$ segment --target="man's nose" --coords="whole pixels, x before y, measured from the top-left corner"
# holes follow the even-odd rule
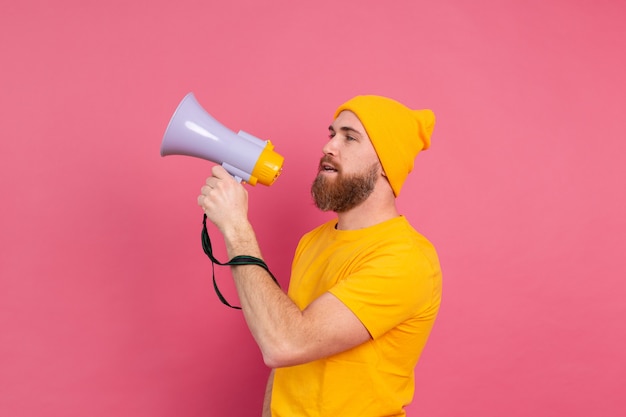
[[[336,140],[337,136],[333,136],[335,137],[330,138],[325,144],[322,149],[322,152],[326,155],[336,155],[337,149],[337,145]]]

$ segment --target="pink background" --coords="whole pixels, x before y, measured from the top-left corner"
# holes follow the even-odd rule
[[[301,234],[328,217],[314,209],[308,192],[334,108],[356,93],[385,94],[414,107],[432,107],[438,118],[431,150],[421,154],[398,202],[403,212],[438,247],[444,272],[444,299],[437,324],[417,370],[417,391],[409,411],[412,416],[614,416],[626,414],[626,283],[626,158],[625,3],[611,0],[541,1],[278,1],[25,1],[4,2],[0,14],[0,234],[0,415],[9,417],[76,416],[258,416],[268,372],[240,314],[221,305],[210,286],[210,263],[200,248],[201,213],[195,199],[212,164],[195,158],[159,156],[160,140],[174,107],[189,90],[223,125],[271,140],[286,160],[283,174],[272,187],[250,187],[250,214],[269,265],[286,288],[292,252]],[[218,269],[218,280],[233,302],[237,302],[227,269]],[[223,241],[212,229],[217,255],[223,259]]]

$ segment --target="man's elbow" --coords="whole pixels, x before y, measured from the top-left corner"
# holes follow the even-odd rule
[[[268,367],[273,369],[278,368],[298,365],[310,361],[306,356],[304,350],[284,343],[282,344],[277,344],[273,346],[269,346],[261,349],[264,363]]]

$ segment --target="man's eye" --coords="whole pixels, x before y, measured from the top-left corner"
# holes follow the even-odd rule
[[[328,136],[330,140],[331,139],[335,136],[335,135],[334,131],[333,133],[332,131],[331,134],[330,132]]]
[[[354,137],[347,135],[346,138],[347,141],[355,141],[356,139]]]

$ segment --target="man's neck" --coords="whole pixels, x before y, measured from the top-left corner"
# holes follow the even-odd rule
[[[355,230],[373,226],[396,217],[399,215],[395,202],[395,198],[392,194],[376,192],[376,190],[366,201],[350,210],[345,212],[337,213],[338,217],[337,229],[342,230]]]

